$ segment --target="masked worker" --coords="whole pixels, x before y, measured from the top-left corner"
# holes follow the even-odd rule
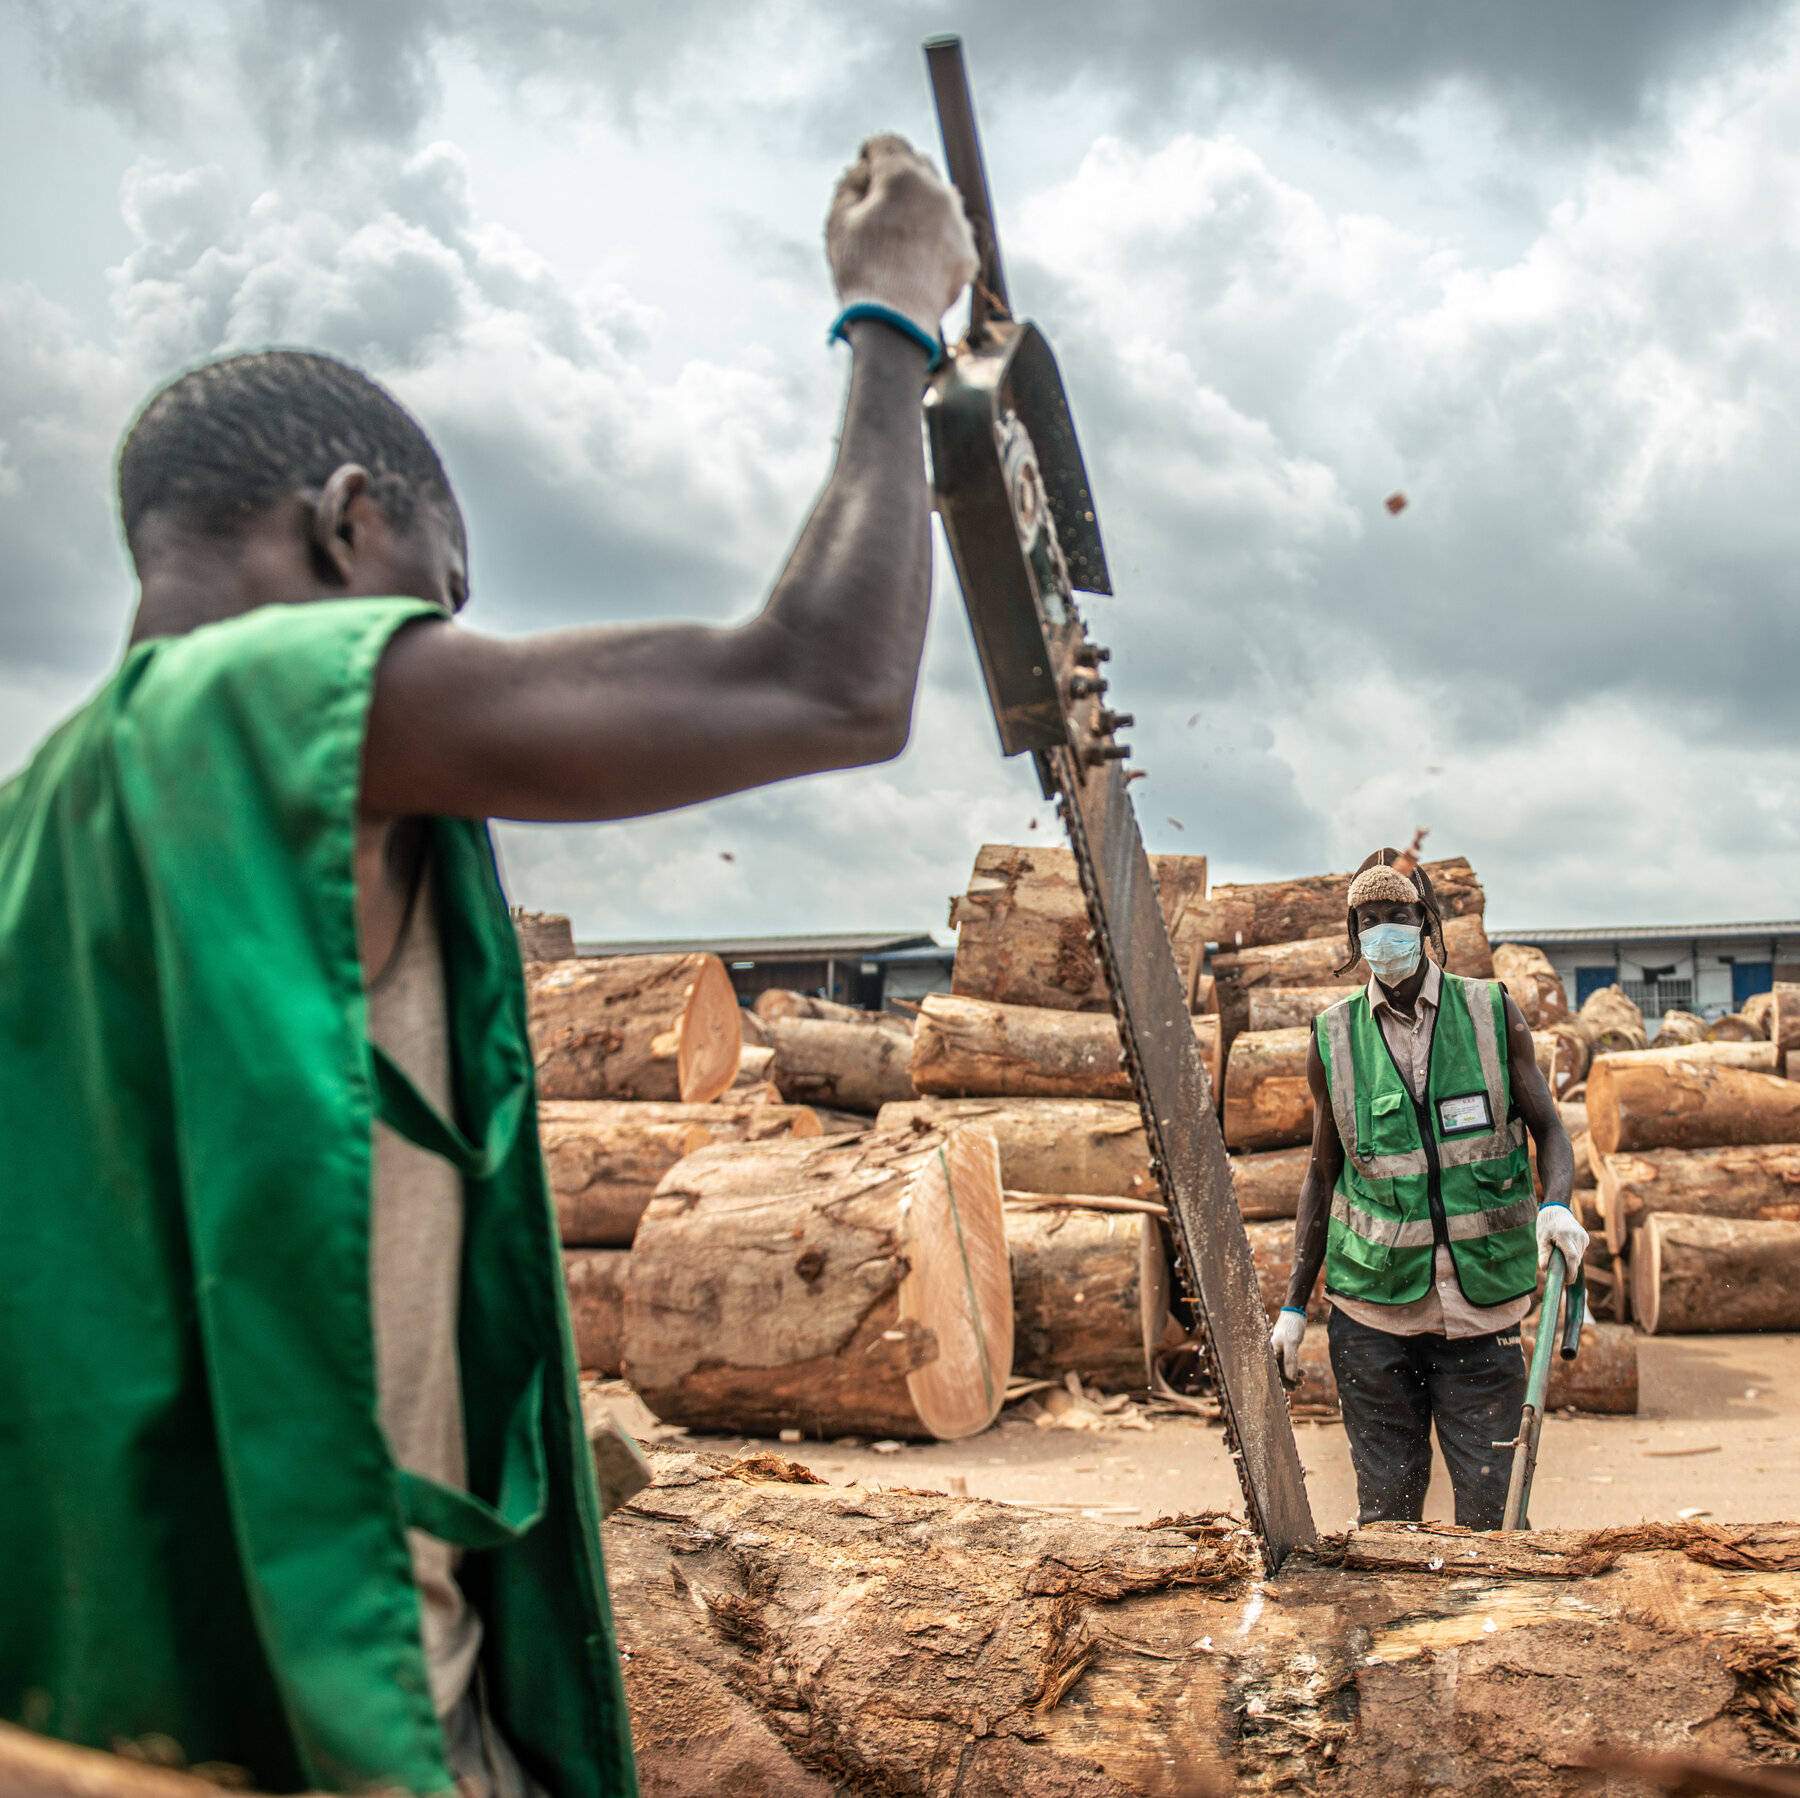
[[[1401,872],[1395,850],[1383,849],[1363,864],[1347,891],[1348,968],[1366,960],[1371,980],[1316,1018],[1307,1065],[1315,1112],[1312,1152],[1298,1207],[1291,1280],[1271,1341],[1285,1382],[1298,1383],[1306,1310],[1322,1265],[1325,1271],[1330,1359],[1357,1480],[1360,1522],[1421,1519],[1429,1478],[1433,1422],[1449,1469],[1459,1526],[1492,1530],[1502,1523],[1512,1458],[1500,1444],[1516,1436],[1527,1385],[1519,1331],[1551,1245],[1563,1251],[1572,1277],[1589,1239],[1570,1209],[1573,1153],[1520,1012],[1499,983],[1447,974],[1439,906],[1424,868]],[[1536,1201],[1526,1131],[1535,1141],[1545,1197]]]
[[[430,440],[390,395],[341,362],[291,351],[240,356],[183,375],[144,408],[119,456],[120,511],[142,592],[123,666],[0,794],[0,1658],[0,1715],[65,1740],[238,1769],[260,1788],[593,1798],[636,1791],[624,1696],[604,1583],[595,1474],[584,1440],[554,1218],[537,1137],[522,969],[484,821],[610,819],[642,814],[809,772],[886,760],[906,742],[929,603],[930,541],[918,405],[941,318],[977,267],[960,202],[900,139],[872,139],[836,191],[825,236],[854,360],[835,468],[761,614],[739,627],[578,628],[503,642],[452,622],[467,596],[463,519]]]

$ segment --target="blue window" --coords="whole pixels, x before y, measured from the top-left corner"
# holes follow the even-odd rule
[[[1771,963],[1735,962],[1732,968],[1733,1010],[1740,1010],[1745,1002],[1753,996],[1771,990],[1773,970]]]
[[[1579,967],[1575,970],[1577,987],[1576,1004],[1578,1009],[1595,992],[1617,983],[1618,976],[1616,967],[1610,964],[1602,967]]]

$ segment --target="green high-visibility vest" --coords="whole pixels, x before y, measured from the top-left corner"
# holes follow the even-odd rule
[[[171,1738],[187,1761],[235,1763],[263,1790],[451,1792],[405,1531],[412,1526],[465,1547],[460,1582],[484,1621],[483,1690],[524,1765],[557,1798],[629,1798],[636,1788],[555,1226],[537,1134],[522,969],[484,824],[446,817],[429,821],[457,1102],[440,1118],[369,1045],[357,935],[355,853],[363,728],[379,657],[397,630],[440,614],[416,600],[376,599],[272,607],[132,650],[116,674],[0,795],[0,1718],[92,1746]],[[469,1490],[453,1490],[396,1467],[378,1422],[369,1275],[372,1123],[376,1114],[462,1171],[467,1216],[459,1327]]]
[[[1328,1221],[1326,1288],[1354,1300],[1403,1305],[1424,1296],[1432,1281],[1435,1246],[1447,1243],[1463,1294],[1475,1306],[1497,1305],[1532,1292],[1536,1286],[1535,1199],[1524,1124],[1512,1106],[1502,986],[1444,973],[1431,1045],[1426,1096],[1416,1101],[1394,1061],[1364,989],[1317,1016],[1314,1029],[1345,1158]]]

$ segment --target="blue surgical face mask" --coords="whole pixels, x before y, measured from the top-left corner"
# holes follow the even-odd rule
[[[1409,977],[1419,965],[1421,954],[1421,930],[1419,926],[1385,923],[1359,931],[1359,941],[1363,956],[1379,981],[1385,986],[1394,986]]]

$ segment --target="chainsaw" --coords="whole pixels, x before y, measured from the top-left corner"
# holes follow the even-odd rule
[[[1207,1075],[1190,1022],[1186,983],[1175,959],[1129,791],[1128,746],[1117,735],[1134,721],[1107,706],[1109,650],[1092,641],[1075,595],[1112,593],[1093,497],[1058,365],[1041,331],[1011,311],[960,40],[949,36],[925,45],[948,171],[962,198],[980,256],[965,337],[947,352],[924,398],[936,501],[958,576],[1004,754],[1032,754],[1045,798],[1055,798],[1074,853],[1098,959],[1105,971],[1170,1228],[1181,1287],[1208,1356],[1249,1517],[1272,1572],[1292,1549],[1314,1543],[1315,1528]]]

